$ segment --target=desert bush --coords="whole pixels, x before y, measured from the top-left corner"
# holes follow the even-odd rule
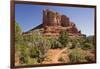
[[[35,31],[34,33],[33,31],[32,38],[32,46],[30,48],[30,56],[33,58],[37,58],[39,63],[40,63],[44,60],[45,54],[48,50],[50,48],[50,44],[48,40],[44,37],[43,37],[41,33],[37,31]]]
[[[38,55],[38,49],[35,45],[34,47],[30,47],[30,51],[29,49],[30,53],[30,57],[32,58],[34,58],[38,57],[39,53]]]
[[[22,32],[21,28],[18,23],[15,23],[15,53],[19,59],[20,60],[18,60],[20,64],[24,64],[28,63],[28,50],[26,46],[26,44],[23,39]],[[15,60],[16,60],[16,59],[15,58]]]
[[[85,51],[80,48],[74,48],[76,49],[71,49],[69,56],[70,60],[70,63],[76,63],[87,62],[91,62],[95,61],[95,58],[92,53],[87,54],[87,51]]]
[[[84,50],[88,50],[93,49],[93,45],[90,43],[84,43],[81,48]]]
[[[94,62],[95,61],[95,57],[93,56],[88,55],[85,57],[88,62]]]
[[[85,59],[86,55],[81,49],[76,48],[74,49],[73,49],[69,55],[70,61],[72,63],[73,63],[86,62],[88,60]]]
[[[50,41],[50,44],[52,49],[61,48],[62,46],[60,42],[56,39],[52,39],[48,41]]]
[[[20,53],[19,57],[21,65],[22,64],[27,64],[28,62],[29,55],[29,51],[27,47],[25,46],[20,46]]]
[[[77,44],[76,45],[78,44],[78,46],[75,46],[79,48],[83,45],[84,42],[85,44],[86,38],[87,37],[78,37],[73,40],[71,41],[73,41]]]
[[[78,38],[72,38],[74,39],[70,39],[71,46],[69,47],[70,49],[79,48],[80,44]]]
[[[72,45],[70,48],[70,49],[79,48],[84,49],[82,50],[87,50],[94,49],[94,47],[92,43],[90,42],[93,42],[86,37],[79,37],[71,39],[70,43],[71,41]]]
[[[16,42],[20,42],[22,39],[22,34],[21,36],[22,32],[20,25],[17,23],[15,23],[15,40]]]
[[[69,41],[68,33],[66,32],[61,32],[59,37],[58,40],[62,45],[62,47],[66,47]]]
[[[29,58],[28,61],[28,65],[37,64],[38,64],[37,59],[35,58]]]
[[[76,47],[76,43],[74,41],[70,43],[72,43],[72,46],[71,44],[70,49],[74,49]]]

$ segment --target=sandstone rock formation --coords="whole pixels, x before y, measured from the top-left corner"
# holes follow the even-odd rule
[[[43,30],[44,35],[49,36],[58,36],[61,31],[63,31],[68,32],[70,36],[73,35],[81,35],[81,31],[78,30],[75,24],[76,23],[71,22],[69,18],[70,17],[68,17],[65,15],[61,15],[60,13],[53,11],[52,11],[48,9],[44,10],[43,11],[43,24],[44,32]]]
[[[70,26],[70,22],[68,17],[64,15],[61,15],[61,24],[63,27],[67,27]]]
[[[52,11],[48,9],[44,10],[43,11],[43,24],[44,28],[46,26],[60,26],[61,22],[61,17],[59,13]]]
[[[71,22],[69,17],[65,15],[61,15],[60,13],[53,11],[49,9],[45,9],[44,11],[43,9],[43,20],[42,24],[41,24],[38,26],[30,30],[30,31],[34,31],[36,29],[43,29],[41,30],[45,36],[58,36],[61,31],[68,32],[69,35],[72,36],[82,36],[81,31],[77,29],[76,24],[73,22]]]

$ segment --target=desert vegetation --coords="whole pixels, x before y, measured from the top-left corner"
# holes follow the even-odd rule
[[[23,34],[21,28],[18,23],[15,23],[15,64],[18,65],[26,65],[41,64],[45,64],[50,63],[48,64],[55,63],[75,63],[90,62],[94,62],[95,60],[95,53],[94,55],[95,49],[95,45],[93,41],[94,41],[93,36],[89,37],[83,37],[71,38],[69,37],[67,32],[61,32],[58,38],[50,38],[43,36],[43,34],[38,30],[36,30],[30,34],[24,35]]]

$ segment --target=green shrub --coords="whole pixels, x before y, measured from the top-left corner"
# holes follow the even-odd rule
[[[90,43],[84,43],[82,46],[83,51],[84,50],[88,50],[93,49],[93,45]]]
[[[48,50],[50,48],[50,44],[48,40],[44,37],[43,36],[40,32],[36,31],[32,33],[32,43],[31,41],[32,45],[30,48],[30,56],[34,58],[34,57],[37,58],[39,63],[40,63],[44,60],[45,54]]]
[[[72,49],[76,48],[76,43],[74,42],[72,42],[72,46],[71,44],[70,49]]]
[[[80,44],[81,40],[78,36],[77,38],[74,38],[70,39],[70,43],[71,43],[70,49],[79,48],[80,48],[80,46],[81,42]]]
[[[62,45],[62,47],[66,47],[69,41],[68,33],[63,31],[64,32],[61,32],[59,37],[58,40]]]
[[[29,54],[29,50],[26,43],[22,40],[19,42],[20,41],[15,41],[15,53],[19,59],[20,60],[18,60],[20,64],[27,64],[28,62]],[[16,60],[16,59],[15,58],[15,60]]]
[[[27,64],[28,62],[29,55],[29,51],[27,47],[25,46],[19,46],[21,47],[20,50],[20,57],[19,55],[20,59],[20,63],[23,64]]]
[[[76,48],[74,49],[73,49],[69,55],[70,61],[72,63],[73,63],[86,62],[88,60],[85,59],[86,55],[81,49]]]
[[[95,61],[95,57],[93,56],[88,55],[88,56],[85,57],[88,62],[94,62]]]
[[[29,58],[28,61],[29,59],[28,64],[28,65],[37,64],[38,64],[37,59],[35,58]]]
[[[22,31],[20,25],[17,23],[15,23],[15,40],[16,42],[20,42],[22,39]]]
[[[32,58],[34,58],[38,57],[39,53],[38,55],[38,49],[35,45],[34,47],[30,47],[30,51],[29,49],[30,53],[30,57]]]
[[[60,42],[58,41],[56,40],[58,39],[53,39],[50,41],[51,47],[52,49],[61,48],[62,48],[62,46]]]

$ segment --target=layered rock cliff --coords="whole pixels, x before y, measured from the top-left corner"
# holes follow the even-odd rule
[[[60,14],[60,13],[53,11],[49,9],[45,9],[44,11],[43,9],[43,20],[42,24],[41,24],[38,26],[34,28],[27,32],[25,33],[30,33],[28,32],[33,31],[37,29],[43,29],[41,30],[43,34],[43,35],[48,36],[58,36],[61,31],[68,32],[69,36],[82,36],[81,31],[77,29],[76,24],[72,22],[68,16]]]

